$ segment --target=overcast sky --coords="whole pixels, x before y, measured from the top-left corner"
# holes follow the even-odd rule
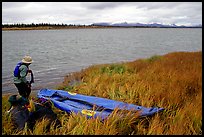
[[[119,23],[123,22],[132,23],[161,23],[165,24],[188,25],[193,25],[202,24],[202,2],[2,2],[2,24],[13,23],[48,23],[56,23],[89,25],[93,23],[105,22],[110,23]]]

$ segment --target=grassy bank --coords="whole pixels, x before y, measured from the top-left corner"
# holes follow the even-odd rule
[[[90,135],[97,134],[114,135],[122,134],[139,135],[154,135],[167,134],[173,135],[177,134],[182,135],[189,135],[193,134],[198,135],[202,135],[202,55],[202,51],[198,52],[176,52],[167,54],[162,56],[156,55],[146,59],[139,59],[132,62],[128,62],[111,64],[106,64],[90,66],[89,68],[70,74],[66,76],[63,83],[58,86],[58,89],[66,90],[72,92],[88,95],[102,97],[148,107],[156,106],[165,108],[165,111],[154,116],[143,119],[138,119],[137,116],[132,117],[128,113],[126,117],[122,118],[117,117],[116,113],[113,113],[108,120],[102,122],[98,119],[87,119],[83,116],[76,114],[69,116],[65,113],[52,107],[57,114],[62,123],[62,127],[57,129],[53,129],[46,133],[42,128],[47,124],[41,123],[46,121],[38,122],[34,131],[32,132],[26,129],[22,131],[18,131],[12,130],[12,127],[9,116],[5,112],[9,106],[7,102],[8,96],[3,96],[2,101],[2,134],[72,134],[83,135],[81,134]]]

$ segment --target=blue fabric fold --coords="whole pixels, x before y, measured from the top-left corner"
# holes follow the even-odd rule
[[[164,110],[164,108],[154,107],[147,108],[147,107],[140,106],[123,102],[100,97],[90,96],[74,93],[74,94],[67,91],[60,90],[46,89],[42,89],[38,92],[37,97],[39,98],[43,98],[52,101],[55,107],[59,109],[68,113],[74,112],[75,113],[81,113],[87,115],[88,118],[94,117],[95,118],[99,116],[103,119],[107,118],[115,109],[124,110],[134,111],[138,111],[140,117],[150,116],[156,113],[160,112]]]

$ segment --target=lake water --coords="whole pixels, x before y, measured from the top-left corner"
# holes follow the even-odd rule
[[[18,62],[26,55],[30,55],[34,61],[30,66],[33,71],[35,79],[35,83],[33,85],[32,90],[36,92],[43,88],[55,88],[57,84],[61,83],[63,80],[65,75],[72,72],[79,71],[91,65],[97,64],[114,63],[128,61],[132,61],[141,58],[148,58],[154,55],[161,55],[178,51],[202,51],[202,28],[113,28],[111,29],[75,29],[53,30],[36,30],[14,31],[2,31],[2,93],[17,93],[17,90],[13,83],[13,70],[17,62]]]

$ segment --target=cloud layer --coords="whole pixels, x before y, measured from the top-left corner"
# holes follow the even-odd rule
[[[165,24],[188,25],[193,25],[202,24],[202,2],[2,2],[2,24],[13,23],[53,23],[76,24],[82,24],[89,25],[93,23],[103,22],[114,23],[124,22],[133,23],[161,23]]]

